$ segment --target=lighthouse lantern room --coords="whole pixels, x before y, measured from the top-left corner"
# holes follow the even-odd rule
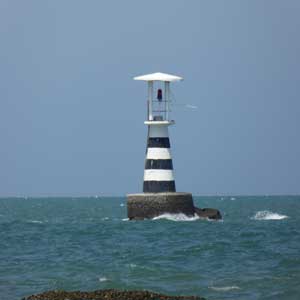
[[[145,123],[145,124],[149,123],[147,121],[156,121],[175,122],[169,120],[170,104],[171,99],[170,94],[170,82],[180,81],[184,79],[183,78],[173,75],[162,73],[155,73],[151,74],[134,77],[134,81],[135,80],[147,81],[148,85],[147,116],[147,120]],[[163,89],[158,87],[156,97],[154,97],[154,82],[163,82]]]
[[[144,193],[176,192],[172,160],[170,149],[170,144],[168,130],[168,126],[174,124],[174,120],[170,120],[170,83],[183,80],[181,77],[163,73],[154,73],[151,74],[135,77],[134,80],[139,80],[146,81],[148,85],[147,114],[147,119],[144,123],[148,126],[147,148],[145,164],[143,190]],[[154,93],[155,85],[160,85],[162,85]]]

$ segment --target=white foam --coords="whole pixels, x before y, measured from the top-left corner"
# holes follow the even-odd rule
[[[99,282],[105,282],[109,280],[105,277],[99,277],[98,281],[99,279]]]
[[[121,203],[120,206],[123,207],[124,207],[124,203]]]
[[[27,222],[32,223],[37,223],[41,224],[44,222],[37,220],[30,220]]]
[[[122,221],[129,221],[129,218],[123,218]]]
[[[174,221],[193,221],[198,220],[200,219],[198,215],[195,214],[194,216],[190,217],[182,213],[174,214],[166,213],[159,216],[153,218],[152,220],[157,220],[164,219]]]
[[[270,211],[264,210],[266,211],[258,211],[252,219],[257,220],[280,220],[288,218],[288,216],[279,214],[278,213],[274,213]]]
[[[209,288],[216,291],[224,292],[232,290],[237,290],[241,289],[237,286],[230,286],[218,287],[213,286],[209,287]]]

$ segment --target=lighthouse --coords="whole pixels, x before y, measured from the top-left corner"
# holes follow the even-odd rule
[[[166,213],[175,214],[181,213],[190,216],[198,215],[202,217],[220,218],[215,213],[219,211],[212,209],[201,209],[194,206],[192,194],[183,192],[176,192],[176,188],[172,157],[171,152],[171,145],[169,135],[169,126],[174,125],[175,121],[170,116],[171,93],[170,86],[172,83],[182,81],[182,77],[160,72],[134,77],[134,80],[143,81],[147,83],[147,98],[146,102],[147,112],[147,116],[144,123],[147,127],[147,143],[143,182],[143,193],[133,194],[127,194],[127,212],[129,220],[136,220],[149,219]]]
[[[143,191],[145,193],[176,192],[175,180],[174,176],[172,159],[170,145],[170,140],[168,131],[168,127],[175,123],[170,117],[170,104],[171,100],[170,93],[170,83],[183,80],[183,78],[169,74],[159,73],[150,74],[142,76],[134,77],[134,80],[146,81],[148,88],[147,111],[147,120],[144,122],[148,127],[147,146],[144,172]]]

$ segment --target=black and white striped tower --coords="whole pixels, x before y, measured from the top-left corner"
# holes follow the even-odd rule
[[[163,121],[147,121],[144,123],[148,125],[148,130],[147,147],[144,173],[143,192],[146,193],[171,192],[176,192],[175,181],[174,177],[173,166],[170,148],[170,144],[168,132],[168,126],[175,122]]]
[[[127,195],[127,207],[129,219],[140,219],[151,218],[164,213],[184,213],[188,215],[194,215],[194,209],[191,193],[177,193],[176,190],[168,129],[169,126],[175,124],[174,120],[170,120],[170,83],[182,80],[184,78],[164,73],[155,73],[136,77],[135,76],[134,80],[146,81],[148,86],[147,113],[147,119],[144,123],[148,126],[147,146],[145,163],[143,187],[143,193]]]
[[[129,220],[136,220],[152,218],[165,213],[169,213],[173,214],[182,213],[189,216],[202,213],[202,210],[194,207],[193,199],[191,193],[180,193],[176,191],[168,129],[169,126],[175,124],[174,120],[170,120],[170,83],[183,80],[181,77],[163,73],[154,73],[133,78],[136,80],[146,81],[148,85],[147,114],[147,119],[144,123],[148,126],[147,146],[145,163],[143,187],[143,193],[127,195],[127,211]]]
[[[173,82],[182,80],[182,78],[177,76],[161,73],[155,73],[147,75],[135,77],[134,80],[139,80],[146,81],[148,85],[147,118],[145,123],[148,127],[147,147],[145,164],[143,188],[143,193],[176,192],[175,181],[174,177],[173,166],[170,148],[170,141],[168,131],[168,126],[175,124],[174,120],[170,120],[170,83]],[[160,83],[163,87],[158,87],[156,95],[154,95],[154,84]]]

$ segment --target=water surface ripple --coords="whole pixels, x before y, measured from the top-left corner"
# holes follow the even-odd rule
[[[126,221],[126,207],[125,198],[18,198],[0,199],[0,299],[13,300],[20,299],[24,296],[52,289],[83,290],[92,290],[106,288],[135,289],[146,289],[168,294],[196,294],[211,299],[300,299],[300,197],[283,196],[279,197],[218,197],[195,197],[195,201],[199,207],[214,207],[220,209],[225,219],[221,223],[202,220],[187,221],[169,218],[145,221]]]

